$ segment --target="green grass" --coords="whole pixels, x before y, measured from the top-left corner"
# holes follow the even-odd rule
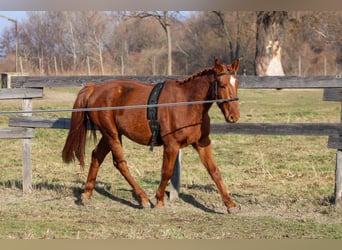
[[[72,203],[72,197],[66,196],[48,200],[35,200],[11,204],[7,204],[6,218],[1,218],[0,230],[2,238],[97,238],[106,239],[110,238],[133,239],[227,239],[235,238],[250,239],[277,239],[290,238],[294,239],[313,238],[328,238],[333,239],[342,237],[342,224],[323,223],[313,219],[300,218],[294,219],[282,218],[266,215],[255,216],[251,215],[244,215],[228,216],[224,214],[213,214],[209,212],[200,212],[189,208],[187,203],[183,200],[179,201],[165,209],[159,210],[141,210],[121,205],[121,206],[114,205],[112,200],[108,201],[97,194],[92,202],[84,206],[78,206]],[[124,196],[124,190],[119,194]],[[188,209],[177,208],[181,206]]]
[[[164,209],[141,210],[128,184],[113,166],[110,156],[106,159],[99,172],[97,186],[92,199],[83,206],[79,204],[78,199],[83,188],[87,173],[87,168],[82,172],[77,163],[68,165],[64,164],[61,159],[61,152],[67,134],[67,130],[36,129],[36,136],[32,141],[32,156],[34,191],[32,194],[21,194],[21,140],[0,140],[0,238],[7,239],[40,238],[101,239],[115,238],[126,239],[251,239],[280,239],[287,238],[296,239],[311,238],[342,239],[341,207],[331,205],[329,201],[334,190],[335,150],[327,149],[327,137],[297,136],[229,135],[211,135],[215,159],[220,169],[224,182],[241,208],[241,212],[236,215],[228,215],[215,186],[200,161],[194,150],[190,147],[182,149],[181,191],[180,198],[174,202],[167,201]],[[241,122],[340,122],[340,103],[322,101],[322,91],[286,90],[241,90],[239,94],[240,100]],[[153,152],[124,138],[124,152],[132,174],[147,193],[152,202],[160,179],[160,168],[162,160],[162,148],[156,147]],[[49,88],[44,90],[44,99],[34,100],[34,109],[54,109],[71,108],[75,97],[79,88]],[[1,110],[20,110],[21,105],[20,101],[1,101]],[[215,104],[210,112],[212,122],[224,122],[223,117]],[[94,146],[90,139],[87,145],[87,166],[89,163],[90,153]],[[0,116],[0,127],[7,126],[9,116]],[[69,117],[68,113],[43,114],[48,117]]]

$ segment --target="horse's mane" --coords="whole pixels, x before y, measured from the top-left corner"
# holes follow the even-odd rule
[[[194,74],[185,79],[181,80],[177,80],[178,83],[185,83],[190,81],[196,78],[197,77],[204,76],[209,74],[213,72],[214,69],[212,68],[206,68],[201,71]]]

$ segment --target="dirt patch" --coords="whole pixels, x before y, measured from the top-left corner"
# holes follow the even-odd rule
[[[323,199],[306,199],[302,198],[292,199],[288,199],[280,197],[259,197],[245,198],[241,200],[242,204],[241,215],[252,216],[254,217],[267,216],[283,220],[309,221],[310,220],[315,221],[318,223],[327,223],[338,224],[342,223],[342,218],[338,215],[342,211],[340,206],[335,206],[331,204],[325,203],[325,205]]]

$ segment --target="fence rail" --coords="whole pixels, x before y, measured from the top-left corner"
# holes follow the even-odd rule
[[[34,129],[26,127],[22,128],[18,127],[20,128],[0,128],[0,139],[30,139],[35,137],[35,133]]]
[[[330,136],[342,134],[342,125],[339,123],[237,123],[233,124],[225,123],[211,123],[211,132],[218,134],[249,134],[272,135],[296,135],[319,136]],[[16,127],[45,128],[64,129],[68,129],[70,125],[70,118],[54,118],[32,117],[9,117],[9,126]]]
[[[28,87],[32,88],[41,87],[59,87],[82,86],[89,82],[100,83],[111,80],[118,79],[127,79],[136,80],[148,83],[156,83],[172,79],[184,79],[190,76],[185,75],[165,76],[119,76],[115,75],[101,76],[26,76],[14,76],[8,77],[7,75],[3,75],[3,86],[8,86],[12,88],[24,88]],[[276,76],[267,76],[263,77],[253,76],[238,76],[240,84],[240,88],[249,89],[271,89],[288,88],[292,89],[305,88],[342,88],[342,77],[338,75],[336,76],[308,76],[304,77],[290,76],[284,76],[280,77]]]
[[[335,135],[342,134],[342,125],[339,123],[245,123],[227,124],[211,124],[211,132],[219,134],[244,134],[277,135],[294,135],[317,136],[330,136]]]
[[[342,123],[255,123],[219,124],[215,123],[211,125],[211,133],[248,134],[275,135],[296,135],[319,136],[329,136],[328,147],[337,149],[336,158],[335,191],[335,203],[342,203]],[[298,77],[267,77],[245,76],[239,76],[240,88],[245,89],[324,89],[323,100],[342,102],[342,80],[341,76],[320,76]],[[2,86],[21,88],[15,89],[27,94],[22,88],[36,88],[41,89],[45,87],[60,87],[81,86],[88,82],[93,82],[98,83],[114,79],[122,78],[139,80],[144,82],[155,83],[170,79],[183,79],[189,76],[88,76],[50,77],[15,76],[9,77],[5,76],[5,82]],[[70,125],[70,118],[64,118],[21,117],[10,117],[9,124],[17,129],[51,128],[60,129],[68,129]],[[176,168],[172,181],[173,187],[179,187],[179,177],[180,169]]]

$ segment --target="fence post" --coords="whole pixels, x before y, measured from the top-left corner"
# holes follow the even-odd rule
[[[11,75],[7,73],[1,73],[1,88],[11,88]]]
[[[175,161],[173,173],[172,175],[170,184],[171,184],[170,196],[169,197],[170,201],[176,200],[178,198],[180,189],[180,178],[181,160],[181,150],[179,150],[176,161]]]
[[[22,164],[23,188],[23,192],[26,193],[31,193],[32,191],[32,177],[31,156],[31,143],[30,139],[22,139]],[[32,99],[28,99],[24,98],[22,102],[22,107],[23,111],[31,111],[32,109]],[[32,116],[32,114],[30,113],[24,113],[23,116]]]
[[[342,204],[342,150],[340,149],[338,149],[336,153],[336,161],[335,180],[335,189],[334,193],[335,199],[335,204]]]
[[[335,204],[342,204],[342,149],[337,149],[336,156],[336,160],[335,179],[335,188],[334,192],[335,200]],[[342,101],[341,103],[341,125],[342,123]]]

